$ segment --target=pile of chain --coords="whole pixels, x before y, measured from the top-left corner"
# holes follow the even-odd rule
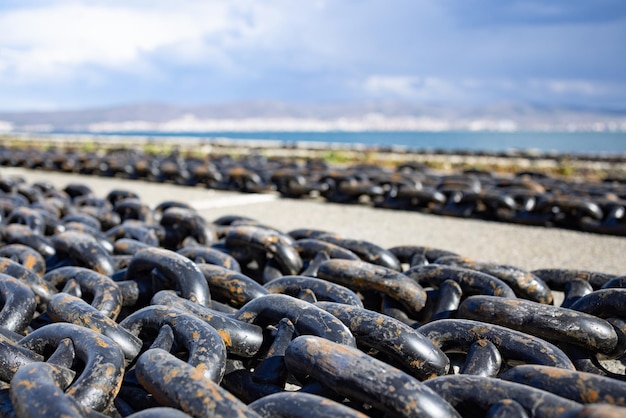
[[[315,159],[301,164],[292,159],[268,158],[257,156],[235,158],[228,156],[185,157],[179,153],[163,156],[150,155],[139,151],[121,150],[103,155],[89,152],[68,152],[52,148],[47,150],[0,148],[0,165],[161,182],[245,192],[277,192],[288,198],[320,197],[330,202],[343,203],[364,203],[385,208],[412,210],[442,215],[572,229],[604,234],[626,236],[626,178],[608,177],[596,182],[562,179],[531,171],[523,171],[511,176],[499,175],[490,172],[471,170],[451,175],[436,174],[419,164],[402,164],[391,170],[379,166],[357,165],[345,168],[331,167]]]
[[[626,277],[571,269],[523,270],[515,267],[469,260],[447,250],[409,245],[385,249],[375,244],[314,229],[300,229],[285,233],[247,218],[229,216],[208,222],[183,202],[167,201],[151,209],[129,190],[115,190],[100,198],[87,186],[73,183],[60,190],[45,182],[31,184],[15,177],[0,179],[1,234],[0,259],[0,416],[7,417],[63,416],[68,417],[207,417],[211,416],[286,417],[366,416],[449,417],[557,417],[626,416],[626,378],[620,361],[626,352]],[[555,294],[563,294],[563,302],[553,303]]]

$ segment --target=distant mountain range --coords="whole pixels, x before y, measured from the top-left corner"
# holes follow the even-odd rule
[[[181,106],[156,103],[147,103],[78,110],[25,112],[0,112],[0,132],[181,132],[314,131],[441,131],[458,130],[481,131],[613,131],[626,132],[626,111],[609,111],[539,106],[515,103],[500,103],[477,107],[429,105],[390,101],[326,104],[300,103],[289,103],[270,101],[249,101],[243,102],[209,105]]]

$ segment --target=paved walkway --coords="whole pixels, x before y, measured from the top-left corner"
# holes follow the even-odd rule
[[[143,201],[154,207],[164,200],[177,200],[193,205],[209,222],[227,213],[247,216],[286,232],[298,228],[308,227],[340,233],[346,237],[368,240],[384,247],[409,244],[436,247],[456,252],[472,258],[517,266],[528,270],[540,268],[572,268],[592,270],[622,275],[626,275],[626,238],[593,234],[566,230],[524,226],[476,220],[461,219],[403,211],[372,208],[362,205],[342,205],[313,200],[284,199],[272,194],[244,194],[145,182],[46,172],[12,168],[0,168],[0,177],[15,175],[24,177],[28,183],[45,180],[61,188],[70,183],[83,183],[89,185],[97,195],[103,197],[112,189],[127,189],[138,193]]]

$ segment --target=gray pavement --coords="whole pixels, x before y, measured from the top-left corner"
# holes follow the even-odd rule
[[[572,268],[598,271],[626,276],[626,238],[573,231],[454,218],[410,212],[372,208],[364,205],[342,205],[313,200],[284,199],[272,194],[256,195],[126,180],[36,171],[14,168],[0,168],[0,178],[15,175],[22,176],[28,182],[47,181],[58,187],[63,187],[70,183],[83,183],[89,185],[97,195],[103,197],[112,189],[127,189],[138,193],[142,200],[153,207],[165,200],[178,200],[193,205],[209,222],[223,215],[235,214],[251,217],[263,223],[287,232],[293,229],[307,227],[332,231],[347,237],[367,240],[387,248],[398,245],[424,245],[450,250],[471,258],[512,265],[529,270],[540,268]]]

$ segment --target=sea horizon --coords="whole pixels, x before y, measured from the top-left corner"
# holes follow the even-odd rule
[[[336,131],[312,132],[296,131],[228,131],[194,132],[126,131],[102,132],[88,132],[56,131],[45,133],[27,133],[27,135],[60,136],[81,136],[139,138],[157,141],[180,138],[213,141],[225,140],[230,141],[260,142],[275,141],[291,147],[296,144],[309,144],[314,147],[333,146],[386,148],[422,151],[447,151],[498,152],[520,151],[542,153],[612,155],[626,154],[626,132],[621,131],[611,132],[577,131],[573,132],[557,131],[525,131],[505,132],[483,131],[460,131],[362,131],[356,132]]]

